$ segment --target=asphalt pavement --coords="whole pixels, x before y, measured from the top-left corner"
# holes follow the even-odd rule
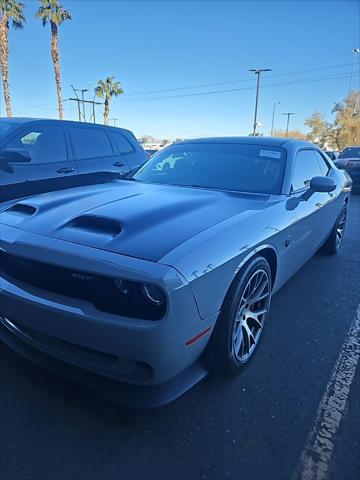
[[[360,301],[360,196],[352,196],[350,203],[348,224],[341,252],[338,256],[329,257],[319,253],[304,266],[273,298],[272,311],[257,352],[249,365],[236,378],[226,379],[212,376],[169,405],[154,410],[133,410],[102,400],[90,390],[35,367],[0,344],[0,461],[0,480],[151,480],[204,479],[291,480],[315,420],[318,408]],[[327,478],[331,480],[356,480],[360,478],[360,374],[358,366],[347,400],[345,412],[335,439],[335,445]]]

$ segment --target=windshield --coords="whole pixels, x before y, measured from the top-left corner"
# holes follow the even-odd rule
[[[285,167],[286,157],[284,149],[260,145],[253,145],[234,143],[181,143],[167,148],[154,155],[133,177],[135,180],[152,183],[198,187],[221,190],[226,190],[257,193],[280,194]]]
[[[342,151],[339,158],[353,158],[360,159],[360,147],[349,147]]]

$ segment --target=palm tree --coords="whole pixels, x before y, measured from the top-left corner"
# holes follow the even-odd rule
[[[68,20],[71,20],[71,16],[69,12],[62,7],[58,0],[39,0],[41,4],[36,14],[36,18],[41,19],[44,27],[49,21],[51,29],[51,54],[53,62],[57,90],[59,118],[63,120],[62,90],[61,87],[60,66],[59,62],[58,39],[58,26]]]
[[[0,0],[0,11],[1,15],[0,24],[0,58],[5,105],[6,105],[6,112],[8,117],[12,116],[11,102],[9,90],[8,75],[8,60],[9,54],[8,39],[9,27],[11,22],[13,27],[17,29],[22,29],[26,20],[23,14],[24,4],[15,0]]]
[[[106,98],[104,103],[105,107],[104,112],[104,124],[106,125],[108,124],[108,120],[110,109],[110,102],[113,96],[117,97],[121,94],[124,93],[120,82],[114,82],[114,77],[106,77],[105,81],[101,80],[98,81],[98,85],[95,89],[96,95],[100,98]]]

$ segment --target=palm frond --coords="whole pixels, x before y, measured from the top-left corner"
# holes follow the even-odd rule
[[[97,95],[100,96],[100,93],[97,92],[101,90],[101,97],[105,96],[106,97],[110,98],[114,95],[116,97],[120,95],[124,92],[121,86],[121,83],[117,81],[115,83],[114,81],[115,77],[113,76],[108,76],[103,80],[99,80],[98,82],[98,86],[96,90]]]
[[[60,4],[59,0],[39,0],[41,4],[38,10],[35,15],[37,19],[41,19],[44,26],[49,22],[54,24],[59,25],[67,20],[71,20],[71,15],[69,11],[64,9],[62,5]]]
[[[15,0],[0,0],[0,11],[4,17],[5,14],[10,22],[11,21],[14,28],[18,29],[22,29],[24,27],[24,23],[26,23],[26,19],[23,12],[25,5],[22,3]]]

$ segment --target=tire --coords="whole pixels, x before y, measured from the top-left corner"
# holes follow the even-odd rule
[[[213,368],[226,374],[236,374],[251,359],[259,341],[264,325],[269,313],[272,286],[271,271],[267,259],[258,255],[246,264],[233,282],[226,296],[220,316],[218,320],[214,334],[214,351]],[[265,296],[265,297],[255,303],[246,302],[247,297],[253,298]],[[261,284],[265,285],[263,290]]]
[[[347,206],[346,202],[343,206],[341,211],[338,217],[335,225],[330,235],[327,240],[323,246],[323,252],[330,255],[334,255],[338,253],[340,249],[345,229],[347,216]]]

